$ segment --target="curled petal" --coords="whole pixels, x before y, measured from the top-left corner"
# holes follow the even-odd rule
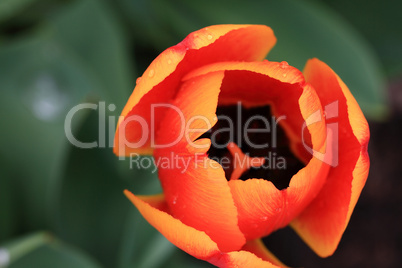
[[[137,196],[126,190],[125,194],[137,208],[145,219],[171,242],[178,247],[193,256],[200,259],[206,260],[219,253],[217,245],[203,232],[195,229],[184,224],[167,213],[166,209],[167,207],[163,195],[149,196]]]
[[[252,253],[258,257],[277,266],[286,268],[288,267],[284,264],[269,251],[260,239],[255,239],[257,240],[251,240],[246,243],[243,247],[242,250],[248,251]]]
[[[280,266],[275,265],[258,257],[254,254],[248,251],[242,250],[243,251],[238,251],[226,253],[211,259],[208,261],[215,265],[222,268],[245,267],[271,268],[280,268]]]
[[[283,193],[274,186],[272,182],[261,179],[249,179],[245,181],[239,180],[228,181],[229,183],[236,206],[238,208],[239,218],[239,225],[241,230],[245,235],[247,240],[256,239],[266,235],[279,228],[282,224],[282,218],[284,207],[284,200]]]
[[[219,105],[231,105],[236,104],[240,100],[245,107],[251,107],[265,105],[271,105],[274,114],[290,139],[291,147],[295,154],[307,164],[312,155],[307,154],[302,144],[301,127],[305,120],[299,108],[299,99],[304,91],[313,91],[305,83],[303,74],[297,69],[289,65],[285,62],[276,62],[264,61],[262,62],[221,62],[208,65],[195,69],[183,78],[184,81],[195,77],[204,75],[211,72],[224,71],[225,75],[221,88],[221,92],[219,96]],[[310,134],[305,132],[304,140],[311,148]],[[302,104],[307,106],[311,103],[315,103],[318,98],[314,97],[312,101],[307,100]]]
[[[240,100],[244,103],[252,105],[272,104],[275,116],[285,118],[281,123],[290,138],[293,147],[298,148],[304,143],[311,151],[319,156],[326,156],[330,154],[330,150],[326,150],[326,136],[325,120],[319,98],[312,87],[304,82],[303,77],[299,71],[283,63],[265,61],[260,63],[249,62],[237,63],[222,63],[212,64],[195,70],[183,79],[186,83],[207,75],[224,71],[225,76],[222,82],[219,100],[226,104]],[[324,158],[310,156],[311,160],[307,160],[307,166],[293,176],[289,188],[282,191],[277,190],[272,183],[256,179],[245,181],[230,181],[229,185],[239,214],[239,223],[240,229],[245,235],[248,240],[258,238],[286,225],[305,208],[318,193],[324,183],[329,167]],[[303,135],[306,131],[309,135],[306,142]]]
[[[182,250],[195,257],[209,262],[220,267],[258,267],[275,268],[280,267],[270,263],[272,262],[280,265],[280,262],[267,251],[260,247],[264,245],[251,243],[247,244],[243,250],[239,251],[225,253],[220,251],[216,243],[210,239],[208,235],[203,232],[184,224],[170,215],[163,195],[147,196],[137,196],[126,190],[125,194],[137,208],[146,220],[171,242]],[[253,254],[255,251],[257,255]]]
[[[369,167],[369,160],[367,152],[369,133],[368,125],[357,103],[346,86],[333,70],[316,58],[307,62],[304,72],[307,80],[316,89],[323,106],[329,107],[335,103],[337,109],[327,112],[327,118],[331,117],[339,133],[338,141],[334,140],[338,153],[338,163],[330,169],[327,180],[319,194],[303,212],[292,222],[292,226],[295,230],[318,255],[325,257],[333,254],[349,221],[352,212],[367,178]]]
[[[160,124],[161,128],[157,133],[155,146],[159,152],[163,154],[167,152],[186,153],[190,155],[187,151],[188,147],[197,147],[194,143],[195,140],[215,125],[217,121],[216,112],[220,89],[224,75],[224,72],[213,72],[190,79],[182,84],[174,100],[165,109],[163,120]]]
[[[219,90],[223,77],[223,72],[214,72],[185,81],[172,104],[175,108],[167,111],[162,123],[161,131],[157,133],[156,141],[158,145],[170,145],[155,150],[154,155],[159,167],[158,174],[166,197],[167,203],[173,215],[184,223],[204,232],[216,242],[220,250],[225,252],[239,249],[245,244],[245,238],[238,226],[237,211],[223,170],[221,166],[207,157],[206,152],[211,144],[204,139],[194,141],[216,123],[216,117],[215,113],[218,100]],[[188,125],[193,131],[183,131]]]
[[[161,108],[158,112],[152,112],[151,104],[160,103],[169,103],[178,90],[182,77],[192,69],[216,62],[223,61],[261,61],[277,41],[270,27],[259,25],[215,25],[192,33],[184,39],[181,43],[166,50],[154,60],[139,80],[122,113],[116,132],[114,147],[114,152],[118,155],[128,155],[134,152],[148,154],[153,152],[149,135],[158,129],[160,121],[164,114]]]

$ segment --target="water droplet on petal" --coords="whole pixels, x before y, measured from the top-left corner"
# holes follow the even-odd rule
[[[276,208],[275,211],[277,212],[281,212],[282,208]]]
[[[143,77],[138,77],[136,80],[136,84],[140,83],[140,82],[142,78]]]
[[[155,75],[155,71],[152,69],[151,69],[148,74],[149,78],[151,78]]]
[[[270,62],[266,59],[264,59],[263,62],[268,63],[266,62]]]
[[[172,203],[174,206],[177,202],[178,197],[176,196],[174,196],[172,202]]]
[[[267,221],[268,219],[268,217],[266,216],[264,216],[262,217],[261,218],[262,221]]]
[[[284,69],[288,67],[289,66],[287,62],[286,61],[282,61],[280,64],[280,68]]]
[[[207,37],[208,40],[210,40],[214,37],[210,34],[208,34]]]
[[[167,63],[170,65],[172,62],[172,60],[170,59],[168,59]]]

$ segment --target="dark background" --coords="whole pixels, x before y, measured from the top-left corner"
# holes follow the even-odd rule
[[[286,62],[301,69],[308,58],[317,57],[329,64],[347,84],[359,103],[369,122],[371,133],[369,148],[371,166],[369,178],[335,255],[325,259],[318,258],[288,227],[266,238],[266,242],[282,261],[293,267],[398,267],[402,265],[401,194],[402,105],[402,23],[400,14],[401,6],[397,1],[212,1],[158,0],[0,0],[0,120],[1,124],[0,163],[0,245],[11,253],[11,268],[24,267],[115,267],[119,268],[188,267],[211,267],[208,263],[197,260],[179,250],[165,239],[146,222],[121,192],[126,188],[138,194],[158,193],[160,189],[156,175],[147,170],[130,169],[128,161],[119,161],[109,148],[80,149],[69,144],[64,132],[64,120],[69,110],[79,103],[114,104],[116,109],[106,110],[106,116],[118,116],[129,96],[137,78],[157,55],[168,47],[177,44],[190,32],[210,25],[224,23],[256,23],[271,26],[279,41],[267,59]],[[87,109],[76,114],[73,121],[73,133],[80,141],[98,141],[98,111]],[[106,122],[106,128],[114,129],[115,122]]]

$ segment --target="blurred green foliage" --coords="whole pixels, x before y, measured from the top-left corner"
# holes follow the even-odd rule
[[[372,119],[385,118],[387,108],[384,86],[386,76],[401,72],[401,35],[393,35],[393,28],[380,27],[375,31],[366,30],[367,19],[375,9],[360,13],[360,6],[342,0],[339,5],[329,2],[331,9],[316,1],[232,1],[92,0],[0,0],[0,120],[1,124],[0,169],[0,245],[12,252],[18,251],[18,258],[11,258],[10,268],[25,267],[113,267],[121,268],[136,267],[212,267],[207,263],[199,261],[178,250],[150,226],[146,222],[121,192],[127,188],[138,194],[150,194],[161,192],[156,175],[147,170],[130,169],[128,161],[120,161],[114,155],[108,142],[113,134],[108,132],[109,128],[114,129],[116,121],[106,123],[106,148],[81,149],[69,144],[64,131],[64,121],[69,110],[79,103],[114,104],[117,109],[106,109],[106,116],[118,116],[130,94],[136,78],[162,50],[179,42],[190,32],[209,25],[224,23],[257,23],[272,26],[279,41],[267,59],[279,61],[285,60],[301,69],[308,58],[317,57],[329,64],[349,86],[367,116]],[[79,140],[87,142],[99,141],[99,110],[86,109],[73,117],[73,135]],[[340,12],[363,31],[359,33],[333,10]],[[389,24],[386,14],[377,14],[379,23]],[[374,48],[362,38],[361,33],[370,40]],[[393,10],[386,5],[381,5],[382,9]]]

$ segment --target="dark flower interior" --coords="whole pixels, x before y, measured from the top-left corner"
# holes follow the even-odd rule
[[[218,117],[218,121],[212,129],[202,135],[200,138],[211,138],[212,144],[207,153],[209,158],[221,163],[224,170],[226,178],[229,180],[233,171],[234,165],[234,158],[227,148],[228,142],[235,142],[243,152],[251,157],[264,157],[266,162],[260,167],[252,167],[242,174],[240,180],[246,180],[252,178],[264,179],[270,181],[280,190],[287,188],[293,175],[305,166],[292,152],[289,146],[289,140],[285,132],[272,115],[270,105],[250,108],[246,108],[239,103],[238,105],[218,106],[216,113]],[[224,158],[229,159],[230,164],[224,164]]]

